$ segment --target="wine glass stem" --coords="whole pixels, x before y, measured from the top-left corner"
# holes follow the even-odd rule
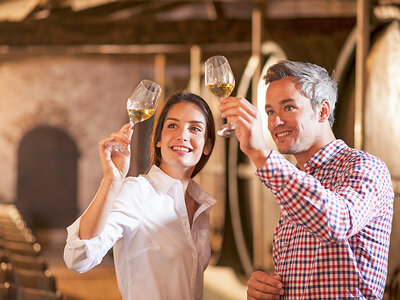
[[[136,122],[134,122],[130,121],[130,130],[128,132],[128,138],[131,139],[133,134],[133,127],[135,126]]]

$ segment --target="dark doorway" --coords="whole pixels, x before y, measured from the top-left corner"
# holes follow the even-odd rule
[[[17,197],[17,205],[22,215],[33,230],[38,229],[49,229],[64,228],[73,222],[77,215],[77,166],[78,152],[75,143],[67,134],[60,130],[52,127],[42,126],[29,131],[23,138],[20,144],[18,152],[18,174]]]

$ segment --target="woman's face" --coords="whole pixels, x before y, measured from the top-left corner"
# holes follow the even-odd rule
[[[200,109],[194,104],[186,102],[181,102],[172,106],[167,114],[163,127],[160,141],[158,141],[156,146],[160,148],[161,152],[161,161],[160,168],[167,174],[174,177],[184,175],[190,177],[196,165],[199,161],[203,153],[207,155],[210,153],[209,146],[206,142],[206,120]]]

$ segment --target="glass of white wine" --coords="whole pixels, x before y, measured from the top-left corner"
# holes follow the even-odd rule
[[[235,86],[235,79],[232,71],[227,59],[223,56],[212,56],[206,60],[205,65],[205,85],[213,94],[219,98],[229,96],[233,90]],[[226,137],[230,137],[234,135],[236,124],[228,121],[229,122],[221,126],[217,133],[221,136]]]
[[[161,93],[161,87],[153,81],[145,79],[141,81],[127,101],[127,109],[130,120],[132,127],[137,123],[146,120],[151,117],[154,113],[158,102],[159,97]]]
[[[156,83],[150,80],[145,79],[141,81],[135,89],[131,96],[127,99],[127,109],[131,125],[131,129],[136,123],[144,121],[150,118],[154,113],[157,106],[158,100],[161,94],[162,90],[160,86]],[[120,147],[118,143],[112,142],[107,143],[107,147],[111,147],[113,151],[118,151],[123,152],[124,150]]]

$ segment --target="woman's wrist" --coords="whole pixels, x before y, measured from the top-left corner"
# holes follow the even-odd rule
[[[102,184],[112,185],[114,184],[118,184],[122,183],[123,180],[120,178],[113,176],[104,176],[102,180]]]

